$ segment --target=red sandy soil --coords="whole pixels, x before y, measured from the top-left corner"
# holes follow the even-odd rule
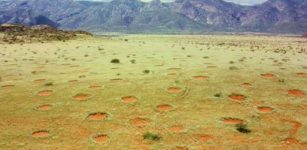
[[[288,94],[294,96],[302,96],[306,94],[302,91],[297,89],[290,89],[292,90],[288,90]]]
[[[82,93],[80,93],[72,97],[76,100],[79,101],[84,101],[89,99],[90,97],[90,95]]]
[[[126,97],[122,97],[122,102],[125,103],[134,103],[138,101],[138,99],[134,96],[124,96]]]
[[[89,114],[87,118],[90,120],[104,120],[108,118],[108,114],[103,112],[95,112],[97,113],[93,113]]]
[[[93,138],[96,143],[100,144],[104,144],[108,142],[109,138],[108,136],[103,134],[98,134],[100,135],[95,135]]]
[[[270,73],[265,73],[267,74],[261,74],[262,77],[268,79],[272,79],[276,77],[275,75]]]
[[[162,105],[158,105],[156,108],[157,111],[160,112],[167,112],[173,110],[173,106],[166,104],[160,104]]]
[[[46,111],[51,109],[52,107],[52,105],[48,104],[44,104],[46,105],[41,105],[35,108],[38,109],[36,110]]]
[[[49,131],[45,130],[39,130],[41,131],[36,131],[32,133],[32,136],[38,138],[42,138],[50,136],[49,135]]]
[[[238,94],[234,93],[230,95],[229,94],[229,98],[232,98],[230,99],[236,102],[243,102],[246,98],[247,97],[241,94]]]
[[[199,81],[205,80],[209,78],[206,76],[194,76],[195,79]]]
[[[244,120],[236,118],[222,118],[222,120],[224,123],[225,124],[235,125],[240,124],[244,124]]]
[[[54,92],[51,90],[45,90],[38,92],[38,94],[36,95],[41,96],[49,96]]]
[[[145,118],[136,117],[136,118],[130,120],[131,125],[138,127],[143,127],[149,125],[151,121],[149,119]]]
[[[274,109],[274,108],[267,106],[258,106],[257,108],[258,112],[263,113],[272,113]]]
[[[167,91],[168,91],[168,93],[172,94],[176,94],[181,93],[182,89],[179,87],[169,87]]]
[[[168,129],[172,132],[175,133],[179,133],[183,131],[184,129],[185,128],[181,125],[176,125],[172,126]]]

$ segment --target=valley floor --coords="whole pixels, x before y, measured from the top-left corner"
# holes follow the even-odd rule
[[[63,42],[36,43],[24,44],[0,44],[0,149],[23,149],[27,150],[48,149],[99,149],[122,150],[169,150],[194,150],[213,149],[217,150],[232,149],[281,149],[292,150],[307,149],[307,40],[295,37],[251,36],[231,36],[213,35],[201,36],[139,35],[128,36],[85,38]]]

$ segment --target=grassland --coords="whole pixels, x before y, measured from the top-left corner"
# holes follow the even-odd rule
[[[307,95],[307,43],[306,39],[295,37],[261,36],[233,36],[211,35],[203,36],[139,35],[129,35],[129,36],[81,38],[64,42],[35,43],[21,44],[0,44],[0,149],[24,149],[28,150],[49,149],[75,149],[146,150],[170,150],[195,150],[212,149],[216,150],[233,149],[285,149],[290,150],[307,149]]]

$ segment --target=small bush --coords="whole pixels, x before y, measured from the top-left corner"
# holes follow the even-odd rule
[[[115,63],[116,64],[120,63],[120,60],[118,59],[113,59],[112,58],[111,63]]]
[[[136,62],[136,60],[132,59],[130,62],[133,64],[137,63]]]
[[[247,134],[251,132],[251,130],[246,127],[248,126],[240,124],[236,126],[238,127],[235,129],[239,132]]]
[[[45,86],[53,86],[53,83],[51,82],[47,82],[49,83],[45,83]]]
[[[153,133],[148,132],[144,134],[143,137],[144,139],[154,141],[158,141],[162,138],[158,135]]]
[[[142,72],[146,74],[150,73],[150,70],[145,70]]]
[[[214,96],[219,98],[222,97],[222,93],[216,93]]]

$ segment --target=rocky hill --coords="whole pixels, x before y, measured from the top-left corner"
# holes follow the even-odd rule
[[[123,32],[142,33],[146,32],[155,33],[161,32],[176,33],[194,33],[217,32],[256,32],[287,33],[302,34],[307,32],[307,0],[269,0],[263,4],[252,6],[244,6],[219,0],[179,0],[169,3],[163,3],[158,0],[154,0],[149,3],[145,3],[138,0],[114,0],[110,2],[96,2],[65,0],[2,0],[0,4],[0,23],[19,23],[27,25],[47,24],[47,25],[64,29],[80,29],[95,32]]]
[[[0,42],[11,43],[9,44],[18,43],[27,43],[34,42],[55,41],[64,41],[68,40],[73,39],[79,34],[87,35],[91,36],[91,34],[83,31],[67,31],[59,30],[55,28],[45,25],[23,26],[25,25],[4,24],[3,23],[0,27],[0,34],[1,34],[0,38]]]

